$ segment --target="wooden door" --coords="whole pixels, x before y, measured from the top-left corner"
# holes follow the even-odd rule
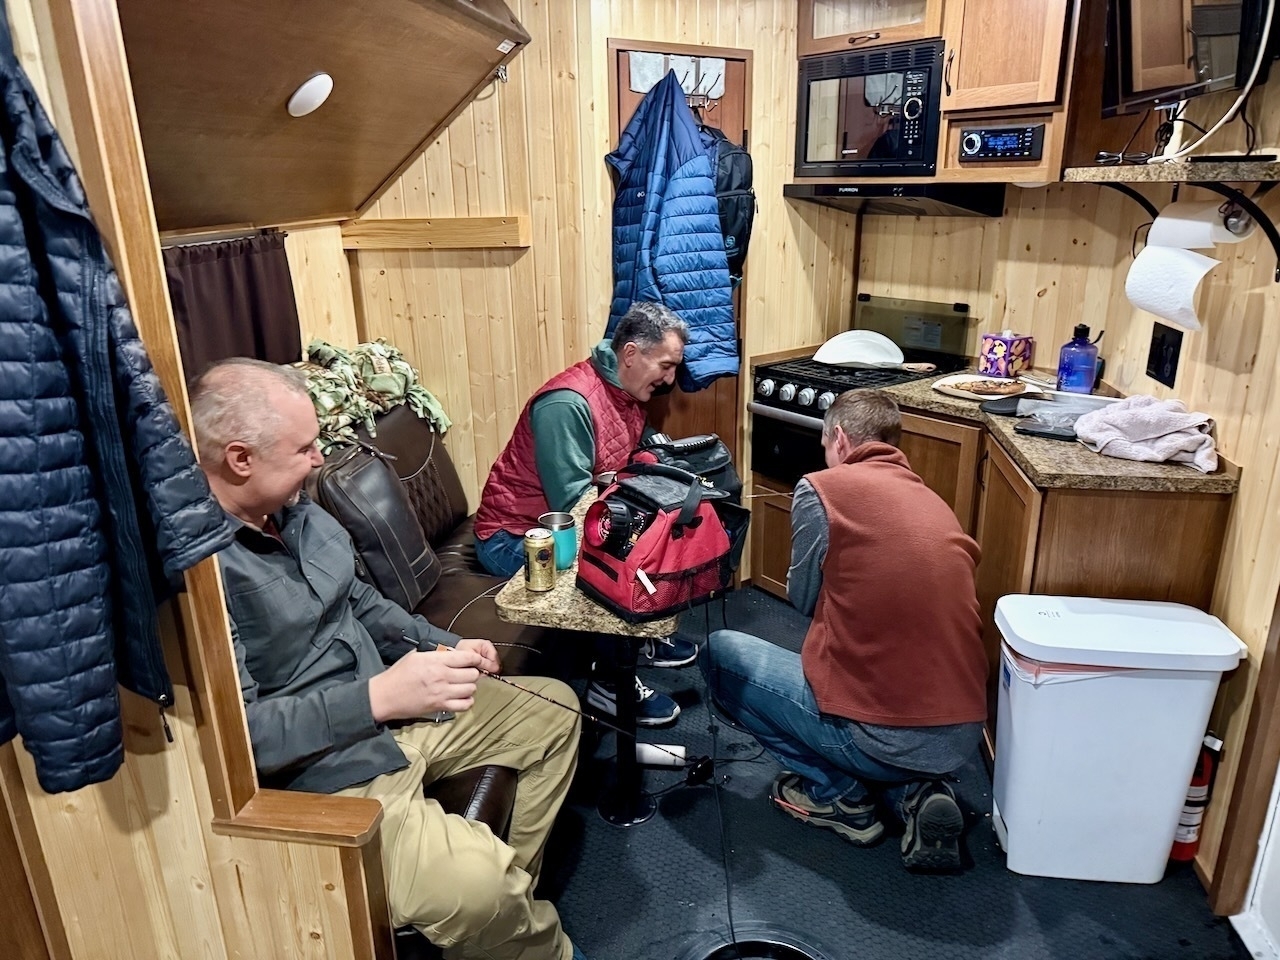
[[[752,476],[753,490],[751,527],[750,535],[752,584],[782,599],[787,600],[787,573],[790,563],[792,537],[790,516],[791,506],[791,487],[753,472]]]
[[[1146,91],[1189,83],[1194,80],[1191,17],[1191,0],[1130,0],[1129,51],[1131,58],[1132,84],[1134,91]]]
[[[864,0],[798,0],[797,53],[801,57],[825,53],[856,50],[875,45],[905,42],[934,38],[941,34],[942,0],[884,0],[871,4]]]
[[[704,124],[721,130],[729,139],[750,149],[750,138],[747,124],[750,113],[750,50],[671,44],[646,43],[610,39],[610,59],[615,68],[611,73],[613,136],[611,146],[616,146],[619,137],[644,95],[631,90],[630,54],[634,52],[663,53],[687,57],[721,58],[725,60],[724,95],[708,107],[695,112]],[[674,438],[716,433],[729,448],[737,463],[740,450],[740,411],[739,376],[719,378],[702,391],[687,393],[677,386],[671,394],[656,398],[648,404],[649,424]],[[739,354],[743,338],[740,285],[733,296]]]
[[[977,480],[977,469],[983,432],[981,428],[905,413],[901,415],[903,431],[900,448],[906,455],[914,472],[951,507],[965,532],[973,535]]]
[[[1005,594],[1026,593],[1031,589],[1041,510],[1041,493],[1012,461],[996,441],[987,436],[980,480],[981,487],[976,535],[983,554],[977,570],[977,592],[983,624],[983,639],[989,665],[988,684],[989,728],[994,731],[996,695],[1000,658],[1000,635],[994,621],[995,602]]]
[[[955,0],[946,7],[943,110],[1013,107],[1053,103],[1058,99],[1069,12],[1073,0]]]

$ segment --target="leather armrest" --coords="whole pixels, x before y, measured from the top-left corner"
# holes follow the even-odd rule
[[[495,836],[505,839],[515,799],[518,772],[511,768],[494,765],[485,765],[424,785],[425,796],[438,802],[445,811],[487,824]]]

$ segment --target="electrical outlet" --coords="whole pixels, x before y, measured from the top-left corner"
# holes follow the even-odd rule
[[[1174,388],[1183,337],[1182,331],[1158,322],[1154,322],[1146,370],[1148,376],[1169,387]]]

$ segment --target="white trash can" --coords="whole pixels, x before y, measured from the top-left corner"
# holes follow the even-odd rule
[[[1222,672],[1235,668],[1247,648],[1219,619],[1194,608],[1176,603],[1021,595],[1009,595],[998,600],[995,619],[1003,638],[999,683],[992,819],[1010,871],[1034,876],[1141,883],[1161,880]]]

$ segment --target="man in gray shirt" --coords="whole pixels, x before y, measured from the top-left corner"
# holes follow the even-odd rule
[[[532,897],[545,843],[575,770],[579,726],[576,714],[481,675],[499,672],[497,651],[489,640],[461,638],[408,613],[355,577],[351,540],[339,523],[301,494],[308,473],[320,463],[317,418],[300,371],[238,358],[215,365],[192,385],[191,400],[201,464],[215,496],[236,525],[236,540],[219,556],[255,763],[264,783],[283,788],[377,798],[385,807],[380,837],[394,924],[413,924],[453,960],[581,960],[551,904]],[[490,763],[519,770],[516,802],[506,844],[483,824],[448,815],[422,795],[422,783]],[[564,705],[576,703],[572,690],[554,679],[523,678],[521,684]],[[442,710],[457,714],[452,723],[423,722]]]

